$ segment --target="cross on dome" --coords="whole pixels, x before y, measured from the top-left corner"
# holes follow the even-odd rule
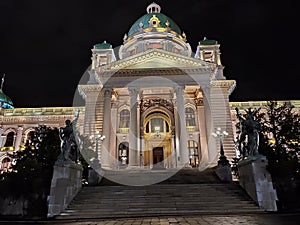
[[[153,13],[160,13],[161,11],[161,7],[157,4],[153,2],[153,3],[150,4],[147,8],[147,12],[148,14]]]

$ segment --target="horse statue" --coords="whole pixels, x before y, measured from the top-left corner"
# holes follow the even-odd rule
[[[79,117],[79,111],[78,111],[73,121],[67,120],[65,122],[66,126],[59,129],[59,134],[61,141],[61,154],[60,158],[64,161],[71,161],[69,160],[76,162],[78,161],[79,155],[78,148],[76,140],[76,124]]]
[[[238,138],[238,149],[243,159],[249,156],[252,157],[256,155],[258,155],[259,137],[259,133],[258,132],[260,123],[255,119],[255,115],[257,112],[257,110],[252,111],[250,110],[247,111],[247,115],[244,117],[236,107],[237,116],[240,122],[240,129],[241,131]]]

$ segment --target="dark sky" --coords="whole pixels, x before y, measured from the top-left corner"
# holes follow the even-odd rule
[[[91,50],[93,45],[106,40],[116,47],[122,44],[124,35],[138,18],[146,13],[146,7],[153,1],[143,0],[113,0],[107,1],[93,0],[0,0],[0,75],[5,73],[6,77],[3,91],[13,99],[15,107],[71,106],[75,90],[83,73],[90,64]],[[299,32],[299,8],[296,4],[296,0],[275,1],[264,0],[155,0],[162,8],[162,13],[172,18],[186,34],[188,41],[195,53],[197,44],[204,37],[215,39],[221,44],[222,62],[225,67],[225,77],[237,80],[237,87],[231,97],[231,101],[300,99],[299,84]]]

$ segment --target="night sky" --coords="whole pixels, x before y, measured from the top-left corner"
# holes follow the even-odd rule
[[[94,44],[101,43],[105,40],[116,47],[122,44],[124,34],[128,32],[132,24],[140,17],[146,13],[146,7],[153,1],[143,0],[113,0],[107,1],[91,0],[0,0],[0,75],[6,74],[3,91],[13,100],[15,107],[71,106],[75,90],[82,75],[90,64],[91,50]],[[197,43],[205,37],[216,40],[221,44],[222,62],[225,67],[225,75],[227,79],[236,79],[237,87],[230,98],[231,101],[300,99],[299,84],[299,43],[300,39],[298,18],[299,9],[296,5],[296,0],[275,1],[267,0],[156,0],[162,8],[161,12],[173,19],[186,34],[188,41],[195,53]]]

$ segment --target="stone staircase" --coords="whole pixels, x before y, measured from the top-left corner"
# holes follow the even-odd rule
[[[241,188],[239,185],[233,182],[227,183],[221,183],[216,176],[211,177],[213,170],[201,172],[191,169],[181,171],[174,176],[158,184],[146,186],[134,186],[116,185],[104,179],[102,186],[90,187],[84,187],[74,199],[66,210],[55,219],[64,219],[113,218],[159,216],[159,215],[168,216],[196,215],[207,214],[252,213],[263,212],[249,197]],[[200,179],[196,179],[202,175],[207,174]]]

